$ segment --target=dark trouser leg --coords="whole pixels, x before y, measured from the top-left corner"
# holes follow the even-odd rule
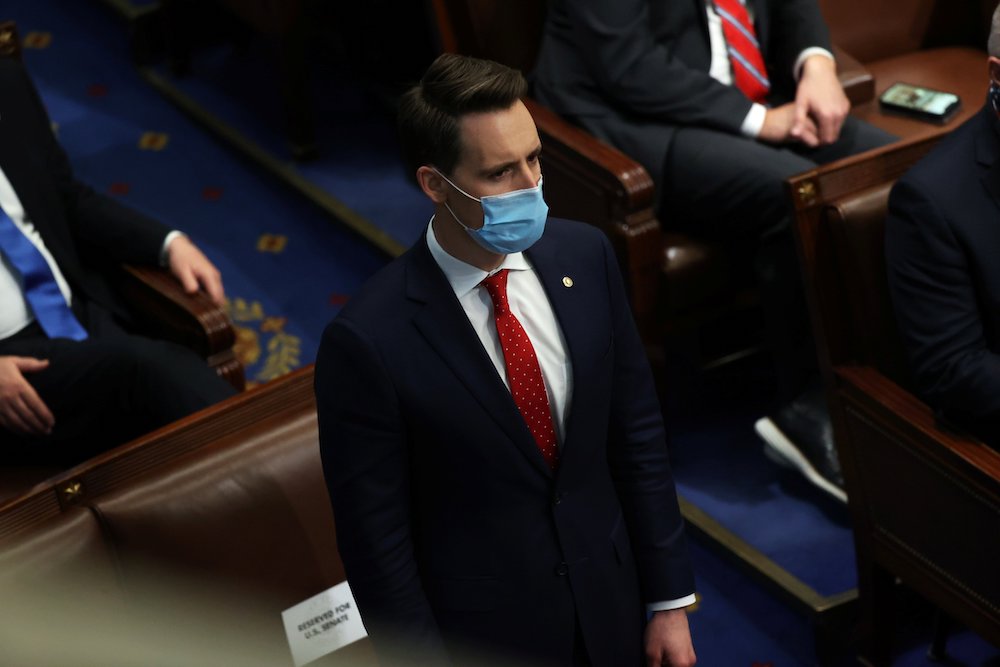
[[[814,149],[775,146],[699,127],[678,129],[664,164],[661,219],[666,226],[726,244],[734,249],[734,257],[752,267],[760,290],[768,343],[774,357],[779,404],[793,400],[817,369],[791,221],[791,208],[784,180],[826,162],[890,142],[892,137],[873,127],[848,118],[839,141],[830,146]]]
[[[790,211],[784,191],[784,179],[815,167],[815,163],[786,148],[777,147],[722,133],[693,128],[678,130],[665,165],[662,220],[666,226],[678,228],[694,236],[713,240],[730,248],[735,274],[755,277],[760,293],[767,344],[774,362],[779,404],[791,399],[801,378],[803,365],[802,350],[807,350],[805,367],[812,360],[808,321],[790,226]]]
[[[25,376],[55,416],[55,427],[51,435],[35,440],[15,439],[4,432],[4,440],[12,441],[4,456],[8,461],[19,458],[21,462],[68,465],[82,461],[96,454],[235,394],[234,390],[190,350],[171,343],[123,334],[107,338],[92,338],[79,342],[62,339],[52,340],[36,336],[0,341],[0,353],[49,359],[48,369]]]

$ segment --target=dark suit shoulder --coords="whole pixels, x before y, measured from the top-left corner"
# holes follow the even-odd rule
[[[539,250],[546,251],[561,250],[565,252],[576,253],[583,251],[603,251],[604,247],[610,245],[605,233],[596,226],[577,221],[559,218],[551,217],[547,219],[545,233],[536,246],[528,251],[530,255]]]
[[[391,318],[405,300],[406,267],[412,260],[412,255],[419,250],[418,246],[424,243],[423,238],[416,245],[391,261],[366,280],[356,294],[352,296],[339,313],[336,319],[347,319],[362,325],[366,322],[375,320],[380,321]]]
[[[999,146],[996,135],[990,124],[991,118],[984,109],[941,140],[931,151],[898,180],[903,183],[915,188],[937,201],[946,201],[954,197],[961,199],[968,192],[969,180],[977,170],[977,157],[982,149],[981,143],[986,139],[994,143],[993,151],[995,155]]]

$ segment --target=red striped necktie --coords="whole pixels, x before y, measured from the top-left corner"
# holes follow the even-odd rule
[[[753,102],[763,103],[770,89],[770,83],[767,77],[766,69],[754,28],[744,5],[740,0],[714,0],[715,11],[720,18],[732,68],[734,83]]]
[[[536,353],[523,327],[510,310],[506,291],[508,270],[504,269],[484,279],[481,284],[486,288],[493,302],[495,321],[505,362],[510,389],[516,405],[550,468],[554,470],[558,464],[559,454],[550,405]]]

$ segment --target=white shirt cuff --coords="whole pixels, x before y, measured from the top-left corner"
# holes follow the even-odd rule
[[[677,599],[646,604],[647,612],[651,613],[658,611],[663,611],[677,609],[689,606],[695,603],[697,599],[695,592],[684,597]]]
[[[834,61],[835,59],[832,53],[826,49],[821,47],[810,47],[805,49],[800,53],[795,62],[793,68],[793,75],[796,82],[800,80],[802,67],[807,59],[814,55],[821,55],[829,58]]]
[[[166,268],[169,264],[169,246],[174,239],[184,235],[182,231],[174,230],[167,234],[161,247],[159,255],[159,265]]]
[[[744,119],[741,126],[740,131],[743,136],[751,139],[755,139],[759,136],[765,121],[767,111],[767,107],[758,103],[754,103]]]

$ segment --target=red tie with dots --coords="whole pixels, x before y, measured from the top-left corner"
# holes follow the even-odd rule
[[[514,401],[534,438],[545,460],[554,471],[557,466],[559,455],[549,400],[535,351],[523,327],[510,310],[507,295],[508,269],[503,269],[480,283],[486,288],[493,302],[495,322],[503,352],[510,388]]]

